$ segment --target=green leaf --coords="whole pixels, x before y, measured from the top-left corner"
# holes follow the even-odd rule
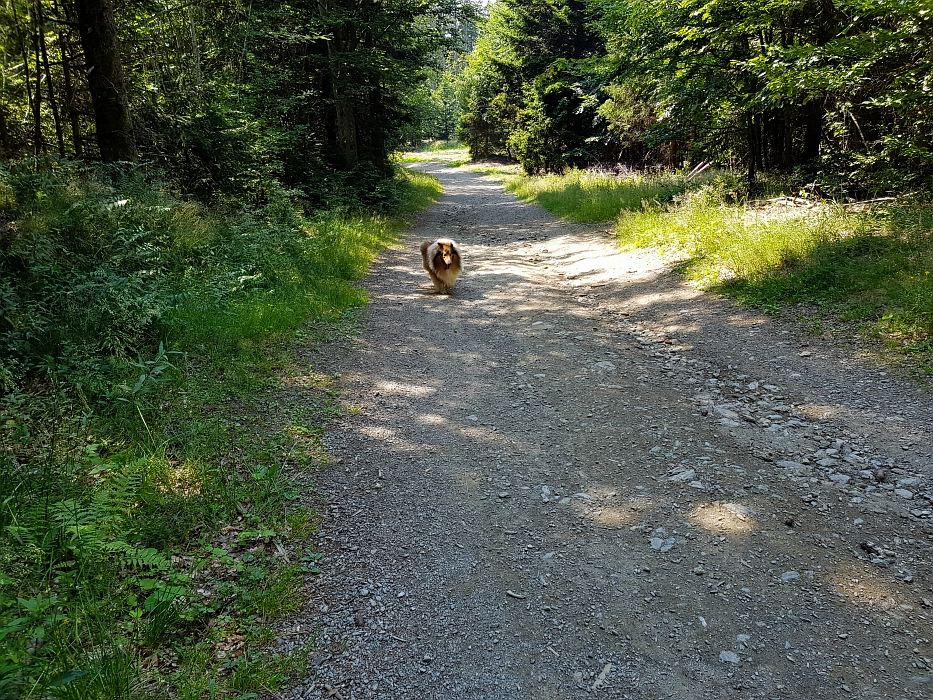
[[[52,688],[56,688],[64,686],[81,677],[85,676],[89,672],[77,669],[74,669],[60,673],[52,678],[47,687]]]

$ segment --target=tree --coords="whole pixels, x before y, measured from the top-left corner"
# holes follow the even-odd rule
[[[462,136],[474,155],[508,155],[516,157],[529,172],[560,170],[569,165],[581,164],[593,158],[588,139],[593,136],[596,103],[589,99],[596,82],[589,63],[603,51],[601,40],[589,29],[585,4],[577,0],[499,0],[492,8],[462,79]]]
[[[89,88],[93,102],[97,141],[101,159],[106,162],[119,161],[133,161],[137,159],[137,151],[130,112],[129,101],[125,84],[114,13],[110,0],[74,0],[74,4],[85,57],[85,68]]]

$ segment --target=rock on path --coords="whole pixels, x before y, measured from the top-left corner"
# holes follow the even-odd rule
[[[307,582],[308,606],[282,627],[281,648],[308,645],[313,669],[302,684],[276,697],[500,699],[533,698],[928,698],[933,696],[933,521],[933,412],[929,395],[847,355],[846,349],[801,338],[793,327],[700,294],[676,280],[650,254],[619,254],[605,234],[555,219],[472,172],[425,166],[443,180],[446,192],[402,243],[378,259],[366,284],[373,294],[357,347],[313,359],[341,373],[347,402],[363,406],[326,435],[328,451],[342,460],[322,474],[316,503],[323,514],[321,573]],[[435,296],[416,252],[419,240],[442,235],[462,242],[466,271],[452,296]]]

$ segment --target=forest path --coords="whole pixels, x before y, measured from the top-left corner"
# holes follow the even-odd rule
[[[933,400],[916,387],[852,357],[848,348],[800,337],[795,326],[744,310],[685,286],[648,253],[620,254],[607,233],[557,220],[473,172],[423,164],[443,181],[446,192],[402,241],[378,259],[366,284],[373,294],[354,348],[327,348],[307,360],[340,374],[346,402],[362,407],[327,432],[326,447],[340,461],[321,473],[317,504],[323,513],[321,574],[308,583],[309,605],[284,627],[283,648],[314,636],[313,670],[304,683],[278,697],[500,699],[531,698],[929,698],[933,692],[933,526]],[[421,239],[454,237],[464,250],[465,272],[451,296],[434,295],[416,249]]]

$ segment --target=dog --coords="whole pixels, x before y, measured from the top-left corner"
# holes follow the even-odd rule
[[[428,272],[436,291],[440,293],[449,293],[456,283],[458,277],[462,270],[462,262],[460,252],[456,243],[450,239],[441,238],[434,241],[424,241],[420,247],[424,269]]]

